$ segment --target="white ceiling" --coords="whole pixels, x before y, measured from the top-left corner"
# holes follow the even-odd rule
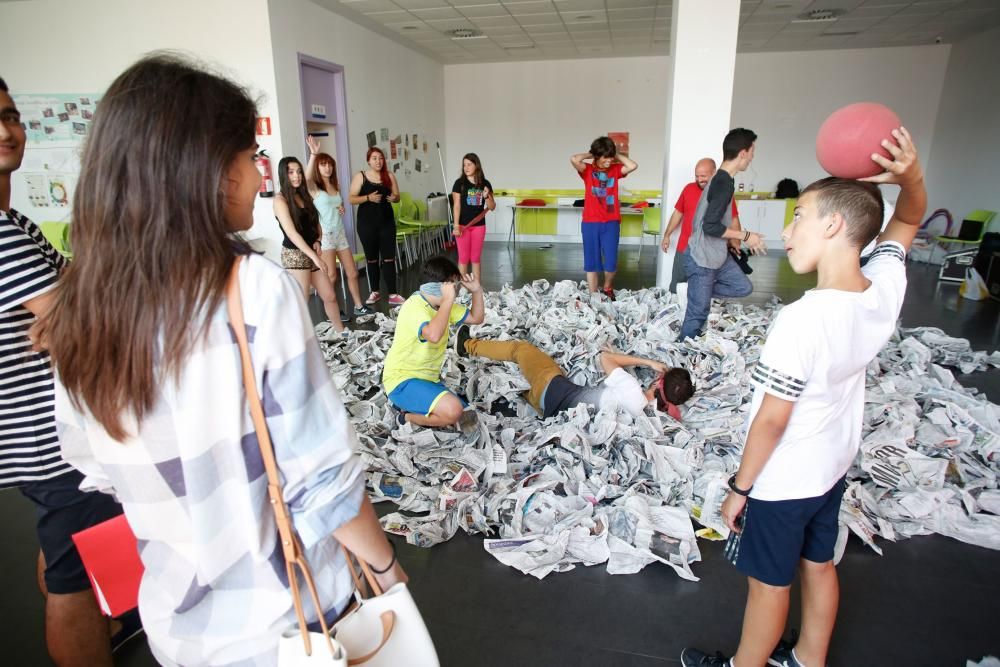
[[[567,58],[669,54],[673,0],[311,0],[316,3],[444,63],[489,62]],[[949,43],[1000,24],[1000,0],[742,0],[738,48],[742,52],[875,47]],[[825,21],[801,21],[803,15],[818,10],[842,10],[840,17]],[[483,35],[474,39],[453,39],[447,32],[465,28]],[[708,9],[713,0],[701,0]]]

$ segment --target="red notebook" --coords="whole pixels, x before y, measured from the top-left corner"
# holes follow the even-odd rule
[[[124,515],[114,518],[74,534],[73,539],[90,580],[102,612],[106,615],[116,617],[137,607],[139,586],[144,570],[138,551],[137,541]]]

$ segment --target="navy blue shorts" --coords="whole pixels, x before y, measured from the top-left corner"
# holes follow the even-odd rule
[[[584,271],[590,273],[603,272],[616,272],[619,241],[620,237],[620,221],[600,222],[583,222],[582,224],[582,232],[584,252]]]
[[[22,494],[36,505],[37,522],[36,529],[39,543],[46,562],[44,577],[48,592],[55,594],[69,594],[91,589],[91,585],[72,538],[73,534],[122,514],[122,507],[112,496],[99,492],[84,492],[78,488],[84,477],[78,471],[74,470],[51,479],[24,484],[20,487]]]
[[[839,512],[846,482],[842,478],[826,493],[817,497],[776,501],[766,501],[749,498],[743,517],[743,531],[739,534],[733,533],[726,548],[727,555],[740,572],[771,586],[789,586],[793,581],[800,559],[821,563],[832,561],[839,530]]]

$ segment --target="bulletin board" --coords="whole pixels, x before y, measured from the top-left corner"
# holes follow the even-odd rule
[[[97,94],[53,93],[14,95],[13,99],[21,114],[21,122],[27,138],[23,162],[20,169],[13,174],[12,193],[12,206],[36,222],[68,220],[74,194],[80,171],[80,157],[84,142],[89,132],[98,100]]]

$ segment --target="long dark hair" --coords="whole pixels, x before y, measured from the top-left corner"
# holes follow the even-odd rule
[[[376,146],[371,146],[366,153],[366,164],[370,159],[371,155],[376,152],[383,156],[383,166],[379,173],[382,185],[391,190],[392,186],[388,168],[388,163],[382,150]]]
[[[472,183],[480,188],[485,184],[486,178],[481,163],[480,159],[476,153],[467,153],[463,158],[462,169],[460,179],[466,178],[464,171],[464,161],[468,160],[473,163],[476,169],[472,177]]]
[[[251,252],[245,244],[232,238],[225,214],[224,179],[237,154],[254,147],[256,104],[242,87],[176,55],[161,53],[145,57],[127,69],[109,86],[96,111],[82,158],[82,168],[72,208],[72,243],[75,257],[56,288],[52,308],[42,322],[42,337],[49,350],[61,381],[78,410],[84,405],[114,440],[125,440],[130,416],[139,424],[155,405],[162,381],[171,376],[176,380],[193,345],[206,334],[209,317],[222,303],[227,277],[236,256]]]
[[[330,181],[334,193],[339,193],[339,189],[336,161],[332,156],[326,153],[318,153],[316,156],[316,179],[315,184],[316,188],[325,192],[329,193],[322,175],[319,170],[325,164],[329,164],[332,171]]]
[[[278,164],[278,173],[279,191],[288,203],[288,207],[295,227],[299,234],[307,239],[315,236],[319,227],[319,215],[306,184],[304,168],[298,158],[292,156],[288,156],[281,159]],[[288,168],[290,164],[297,164],[302,172],[302,178],[300,184],[297,188],[292,186],[288,177]],[[297,205],[296,195],[304,202],[301,208]]]

